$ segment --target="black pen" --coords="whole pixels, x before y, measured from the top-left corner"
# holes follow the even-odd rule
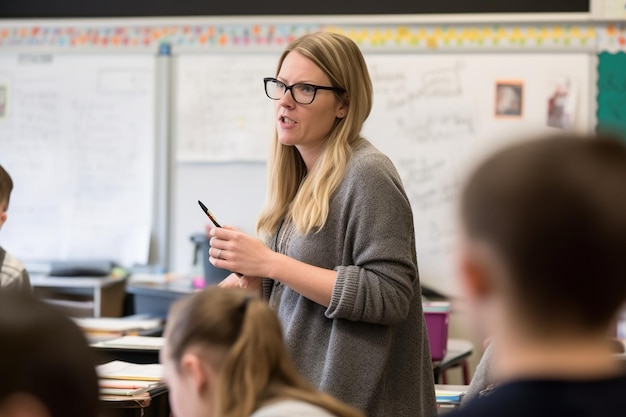
[[[198,203],[202,209],[216,227],[221,228],[222,226],[218,223],[209,210],[199,199],[198,202]]]
[[[200,200],[198,200],[198,204],[199,204],[201,208],[209,218],[214,225],[219,228],[223,228],[222,227],[213,216],[211,212],[209,210]],[[232,272],[240,278],[242,277],[242,274],[236,272]]]

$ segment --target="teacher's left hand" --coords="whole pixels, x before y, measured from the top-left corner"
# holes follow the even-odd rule
[[[213,228],[209,231],[210,241],[209,260],[215,267],[229,270],[246,276],[257,277],[271,277],[270,267],[272,264],[272,260],[276,253],[267,247],[263,242],[256,238],[248,235],[230,226],[225,226],[221,228]]]

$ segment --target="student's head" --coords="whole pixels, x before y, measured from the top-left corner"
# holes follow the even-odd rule
[[[323,226],[327,218],[329,196],[339,184],[353,147],[359,140],[362,127],[371,110],[372,104],[372,85],[366,63],[357,45],[346,36],[327,32],[319,32],[300,37],[289,44],[279,59],[276,78],[286,86],[301,83],[334,88],[334,90],[317,90],[313,101],[304,105],[305,97],[299,97],[300,91],[286,91],[284,95],[267,93],[277,99],[275,103],[276,132],[270,162],[270,187],[268,201],[259,221],[258,228],[260,232],[271,233],[286,214],[291,215],[300,231],[305,232]],[[306,153],[320,155],[314,167],[307,167],[301,156]]]
[[[517,144],[495,154],[482,163],[469,178],[462,194],[461,217],[466,241],[462,265],[464,280],[474,301],[497,300],[506,318],[510,318],[525,332],[535,337],[549,338],[565,335],[597,335],[609,331],[614,317],[626,300],[626,153],[624,144],[610,138],[581,136],[571,133]]]
[[[161,360],[165,368],[165,376],[169,389],[171,407],[176,417],[237,417],[248,416],[267,401],[279,398],[289,398],[302,399],[319,405],[340,416],[359,416],[355,412],[325,395],[314,390],[297,374],[283,343],[282,332],[278,319],[263,300],[245,290],[212,287],[178,301],[172,308],[168,317],[165,334],[166,342],[161,354]]]
[[[7,217],[7,212],[11,194],[13,187],[13,182],[11,177],[5,169],[0,165],[0,229],[5,222]]]
[[[96,416],[99,410],[98,385],[93,354],[79,328],[53,306],[47,304],[32,295],[5,290],[0,293],[0,415],[4,417],[73,417]]]

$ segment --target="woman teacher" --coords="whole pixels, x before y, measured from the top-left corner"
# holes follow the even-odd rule
[[[278,316],[285,333],[285,341],[300,373],[314,386],[362,410],[369,416],[435,416],[436,412],[432,366],[423,314],[417,264],[412,210],[399,176],[391,161],[359,134],[372,106],[372,85],[364,58],[354,42],[342,35],[320,32],[301,37],[289,44],[280,58],[276,76],[264,79],[266,95],[275,102],[276,131],[269,163],[268,197],[257,222],[257,231],[262,240],[229,227],[210,229],[211,243],[210,260],[214,266],[239,272],[226,278],[220,286],[241,286],[262,293]]]

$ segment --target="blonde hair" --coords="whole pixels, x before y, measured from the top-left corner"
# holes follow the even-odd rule
[[[169,356],[178,364],[185,353],[192,347],[206,353],[200,356],[219,372],[216,394],[216,415],[220,417],[237,417],[248,416],[263,405],[279,399],[292,399],[304,401],[318,406],[339,417],[364,417],[359,411],[310,386],[297,372],[284,345],[280,322],[265,301],[245,290],[212,287],[175,302],[168,317],[166,337]]]
[[[267,237],[274,233],[283,219],[290,218],[299,232],[304,234],[323,227],[328,217],[330,197],[340,183],[353,150],[361,140],[360,131],[371,110],[372,102],[372,86],[366,63],[357,45],[346,36],[325,32],[320,32],[302,36],[289,44],[279,60],[277,75],[288,53],[296,52],[309,59],[325,73],[331,81],[332,86],[340,88],[345,92],[335,92],[338,100],[345,100],[349,103],[346,118],[337,118],[329,134],[326,144],[314,168],[308,173],[298,150],[293,146],[286,146],[280,143],[275,132],[272,151],[269,161],[268,196],[257,223],[257,232],[262,236]]]

